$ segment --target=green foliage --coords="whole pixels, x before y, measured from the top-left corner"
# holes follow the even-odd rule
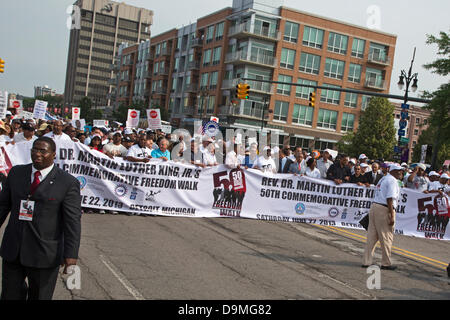
[[[424,65],[423,67],[427,69],[431,69],[433,73],[435,73],[444,76],[448,75],[450,72],[450,34],[445,33],[444,31],[439,32],[440,38],[436,37],[432,35],[427,35],[427,39],[426,44],[438,44],[438,53],[437,51],[438,56],[442,56],[442,58],[439,58],[432,62]]]
[[[341,140],[339,145],[344,148],[339,152],[345,152],[352,156],[357,156],[362,153],[366,154],[370,159],[380,159],[378,158],[390,159],[393,153],[393,149],[396,143],[394,123],[394,107],[386,98],[372,97],[368,106],[361,117],[357,131],[354,135],[347,135]],[[351,144],[344,144],[346,142]]]

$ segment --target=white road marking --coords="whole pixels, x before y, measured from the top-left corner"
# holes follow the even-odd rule
[[[100,254],[100,259],[105,265],[119,281],[136,300],[145,300],[145,299],[142,295],[126,278],[113,264],[112,262],[108,260],[105,256],[101,255]]]

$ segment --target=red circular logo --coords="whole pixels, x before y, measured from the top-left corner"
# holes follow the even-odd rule
[[[130,114],[131,119],[132,118],[136,118],[137,116],[137,112],[136,111],[132,111]]]
[[[20,102],[18,101],[14,101],[13,104],[14,109],[15,108],[19,108],[20,106]]]
[[[79,109],[78,108],[74,108],[74,112],[76,115],[79,111]]]
[[[158,115],[156,111],[152,110],[150,113],[151,118],[157,118]]]

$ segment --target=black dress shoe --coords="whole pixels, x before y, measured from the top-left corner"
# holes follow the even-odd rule
[[[390,265],[392,266],[381,266],[381,269],[384,270],[396,270],[397,268],[397,266],[396,266]]]

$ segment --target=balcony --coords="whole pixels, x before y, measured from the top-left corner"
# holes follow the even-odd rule
[[[244,63],[248,63],[260,66],[264,66],[273,68],[277,68],[277,59],[273,56],[262,54],[250,54],[245,51],[239,51],[227,54],[225,59],[225,63],[240,64]]]
[[[254,26],[253,29],[249,23],[242,23],[244,24],[237,25],[230,28],[228,35],[229,37],[240,38],[245,38],[249,36],[271,41],[276,41],[280,40],[281,36],[280,31],[276,30],[272,30],[266,27],[258,27]]]
[[[239,106],[233,107],[235,106],[220,106],[219,109],[218,116],[235,116],[245,118],[261,120],[263,114],[262,113],[262,109],[256,108],[252,108],[250,109]]]
[[[198,70],[200,69],[200,65],[199,61],[190,61],[187,66],[187,70]]]
[[[391,65],[390,64],[390,58],[385,54],[381,54],[381,52],[377,51],[373,51],[368,54],[367,62],[378,65],[387,66]]]
[[[185,90],[185,92],[197,92],[198,90],[198,84],[196,83],[193,83],[186,85]]]
[[[386,90],[386,85],[385,80],[383,80],[379,78],[375,78],[369,77],[368,79],[367,77],[364,83],[364,86],[371,89],[381,90],[382,91]]]
[[[197,47],[202,47],[203,45],[203,39],[197,38],[195,38],[191,40],[191,46],[192,48]]]
[[[157,86],[156,88],[152,89],[152,94],[166,95],[167,93],[167,87],[163,87]]]

